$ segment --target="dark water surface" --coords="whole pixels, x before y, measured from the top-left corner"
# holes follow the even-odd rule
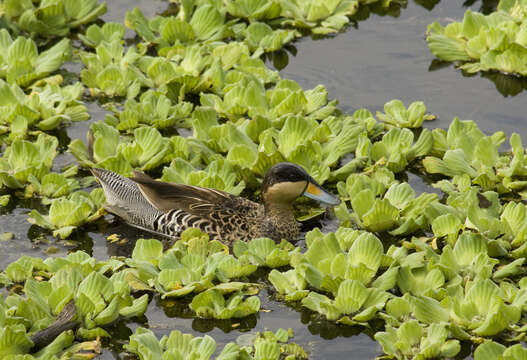
[[[364,107],[373,111],[382,110],[384,103],[395,98],[401,99],[407,104],[419,100],[424,101],[428,110],[439,117],[437,121],[426,123],[427,127],[447,127],[454,116],[475,120],[486,134],[503,129],[507,135],[517,131],[526,138],[527,128],[527,85],[525,81],[495,73],[467,77],[452,65],[435,61],[424,39],[427,25],[434,21],[445,22],[462,19],[465,9],[491,11],[498,1],[492,1],[410,0],[407,7],[383,16],[363,12],[359,21],[342,33],[330,38],[318,39],[304,38],[296,43],[287,58],[288,65],[280,71],[282,76],[296,80],[306,89],[325,84],[331,97],[339,99],[341,107],[349,112]],[[232,341],[243,332],[292,328],[296,334],[294,339],[308,351],[311,359],[371,359],[381,354],[380,347],[364,329],[335,325],[306,310],[294,309],[272,299],[272,295],[264,291],[261,295],[263,311],[256,316],[241,320],[217,322],[194,319],[186,303],[153,299],[145,316],[140,323],[120,323],[115,325],[114,340],[99,358],[104,359],[123,359],[120,346],[138,325],[149,326],[159,337],[175,329],[199,335],[205,332],[215,339],[221,351],[225,343]],[[0,269],[23,255],[47,257],[52,251],[61,257],[70,250],[83,249],[102,261],[113,255],[128,255],[138,237],[152,237],[123,224],[109,216],[102,222],[74,235],[75,240],[64,243],[41,234],[40,230],[26,222],[31,208],[39,208],[39,201],[24,201],[0,210],[0,232],[14,232],[14,240],[0,242]],[[110,0],[104,21],[124,22],[125,12],[138,5],[148,18],[169,8],[168,2],[157,0]],[[66,137],[84,139],[90,122],[73,124],[67,130]],[[432,191],[417,175],[408,174],[408,180],[417,192]],[[103,119],[106,111],[93,102],[89,107],[92,121]],[[56,158],[54,169],[74,161],[68,153]],[[115,233],[128,240],[127,244],[109,243],[105,237]],[[282,53],[275,64],[280,68],[286,64]],[[79,64],[69,64],[68,69],[78,72]],[[267,278],[263,272],[261,279]]]

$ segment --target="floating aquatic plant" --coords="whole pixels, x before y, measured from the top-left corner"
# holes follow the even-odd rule
[[[159,16],[149,20],[144,16],[138,7],[126,14],[125,24],[148,43],[157,44],[159,52],[165,48],[169,48],[175,45],[202,42],[210,42],[222,40],[232,32],[228,26],[234,22],[225,23],[225,13],[220,11],[213,4],[203,4],[192,8],[191,13],[180,13],[179,17],[173,16],[169,17]],[[185,15],[186,19],[180,15]]]
[[[86,30],[86,34],[78,34],[79,37],[85,45],[90,47],[95,48],[103,42],[107,42],[111,43],[115,40],[120,41],[124,41],[125,29],[123,25],[119,23],[110,22],[106,22],[101,26],[94,24],[90,25]]]
[[[124,108],[120,111],[116,109],[113,115],[107,115],[105,119],[106,124],[110,124],[120,131],[129,131],[143,125],[153,126],[158,129],[177,128],[190,127],[189,120],[193,107],[192,103],[183,101],[175,104],[166,96],[159,92],[149,90],[141,94],[139,101],[132,99],[127,100],[124,104]]]
[[[44,78],[61,67],[65,61],[69,60],[71,56],[71,47],[69,39],[63,39],[59,42],[45,51],[39,53],[36,43],[31,39],[20,36],[13,40],[6,29],[0,29],[0,50],[2,55],[0,61],[0,77],[4,79],[11,84],[15,83],[22,87],[26,87],[38,80]]]
[[[493,341],[488,341],[478,346],[474,352],[474,360],[481,360],[498,357],[507,360],[519,359],[523,360],[527,358],[527,349],[520,344],[512,345],[508,347]]]
[[[238,241],[234,243],[233,248],[234,255],[239,259],[247,257],[251,263],[260,266],[267,266],[270,268],[275,268],[289,265],[291,258],[300,253],[299,248],[295,248],[292,244],[286,241],[282,241],[279,245],[269,238],[257,238],[248,242]]]
[[[375,334],[375,338],[381,345],[385,354],[391,358],[400,359],[406,359],[411,358],[420,359],[451,358],[455,357],[459,352],[461,348],[459,340],[448,340],[449,336],[449,332],[447,326],[443,324],[432,324],[428,326],[424,326],[415,320],[408,320],[397,328],[388,326],[384,332],[379,332]]]
[[[392,126],[404,128],[419,128],[425,120],[431,120],[435,119],[435,115],[426,114],[426,107],[423,102],[414,102],[406,108],[401,100],[392,100],[384,105],[384,113],[377,112],[376,115],[378,119]]]
[[[196,315],[203,318],[227,319],[232,318],[241,318],[258,312],[260,308],[260,299],[256,296],[245,297],[243,293],[236,293],[229,295],[227,299],[225,299],[223,293],[217,289],[209,289],[195,296],[190,304],[190,308],[195,311]]]
[[[113,127],[103,122],[99,122],[91,124],[91,129],[93,132],[93,159],[91,159],[86,146],[81,140],[71,142],[69,146],[70,151],[74,154],[81,163],[90,166],[96,166],[108,169],[124,175],[131,175],[133,168],[138,168],[144,171],[157,167],[167,162],[174,154],[175,144],[168,138],[162,136],[158,130],[152,127],[142,126],[133,130],[133,140],[129,142],[122,142],[120,132]]]
[[[218,294],[227,294],[245,290],[249,291],[258,290],[253,284],[231,280],[242,278],[254,272],[258,266],[249,263],[243,259],[239,260],[228,254],[228,248],[217,241],[208,241],[208,236],[197,229],[189,229],[182,234],[182,239],[176,242],[172,248],[164,252],[161,242],[153,239],[149,240],[141,239],[137,242],[132,259],[126,262],[130,269],[126,271],[149,287],[153,286],[163,297],[180,297],[192,293],[198,293],[208,290],[214,290],[212,299],[216,302]],[[231,313],[227,312],[223,316],[229,317]]]
[[[15,293],[0,299],[0,316],[3,332],[0,336],[0,350],[3,355],[28,353],[35,343],[28,337],[46,328],[57,320],[66,306],[73,306],[72,327],[80,326],[76,333],[78,337],[87,339],[110,335],[102,328],[120,317],[132,317],[142,315],[148,303],[148,294],[135,299],[131,294],[131,290],[125,279],[117,272],[125,264],[117,260],[98,262],[84,252],[79,251],[62,258],[51,258],[45,259],[24,257],[9,265],[5,272],[12,281],[23,282],[21,294]],[[38,353],[39,356],[46,353],[50,356],[59,354],[73,343],[74,337],[70,330],[56,335],[56,339]],[[71,353],[90,348],[89,342],[67,349]],[[103,274],[108,272],[114,274],[109,277]],[[31,337],[35,342],[38,337]]]
[[[235,195],[239,195],[245,187],[245,182],[238,180],[237,172],[231,163],[221,158],[213,161],[202,170],[197,169],[189,162],[181,158],[176,158],[171,162],[170,166],[163,169],[163,175],[160,180],[171,182],[216,189],[228,192]]]
[[[49,172],[53,161],[56,155],[56,150],[58,143],[57,138],[44,134],[39,134],[36,141],[32,142],[24,140],[15,140],[6,150],[0,160],[0,182],[3,187],[18,189],[24,188],[24,185],[28,183],[31,176],[40,180]]]
[[[15,24],[19,29],[31,34],[35,34],[42,37],[60,37],[68,35],[72,29],[76,29],[83,25],[94,21],[100,16],[107,12],[106,2],[99,4],[97,0],[88,0],[80,2],[64,0],[43,1],[19,0],[5,0],[2,5],[3,12],[9,21]]]
[[[190,334],[184,334],[176,330],[158,340],[152,331],[139,327],[130,338],[130,343],[125,346],[128,351],[137,355],[142,359],[150,359],[165,358],[169,356],[180,358],[198,358],[204,360],[208,360],[216,350],[216,342],[209,336],[195,337]],[[298,345],[289,341],[293,336],[291,330],[278,329],[275,333],[267,331],[261,333],[240,335],[236,341],[227,343],[216,358],[218,360],[224,360],[238,358],[253,360],[263,359],[276,360],[283,358],[288,359],[302,359],[307,358],[307,353]]]
[[[150,86],[152,82],[141,72],[137,66],[139,60],[146,50],[139,50],[133,46],[129,47],[126,51],[120,40],[114,40],[111,42],[101,42],[95,49],[95,53],[85,52],[81,53],[81,59],[86,68],[81,71],[81,77],[82,81],[89,89],[93,96],[105,95],[109,97],[124,96],[128,98],[134,98],[139,92],[142,86]]]
[[[63,124],[87,120],[89,116],[86,106],[79,100],[84,90],[83,86],[79,83],[62,87],[57,84],[48,84],[43,87],[35,87],[28,96],[17,84],[9,84],[0,79],[0,93],[2,98],[0,105],[2,112],[0,119],[0,142],[9,143],[16,139],[25,139],[31,136],[37,136],[40,132],[53,130]]]
[[[432,216],[427,216],[428,209],[439,201],[436,194],[424,193],[417,197],[410,185],[406,183],[396,183],[394,176],[389,170],[384,169],[375,171],[370,177],[363,174],[353,174],[349,176],[345,183],[339,183],[338,188],[342,199],[349,199],[354,212],[350,216],[347,212],[346,204],[341,205],[340,216],[342,220],[353,222],[368,230],[377,232],[390,230],[391,235],[403,235],[426,229]],[[380,194],[383,198],[378,197]]]
[[[527,6],[523,0],[515,1],[500,1],[497,11],[487,15],[467,10],[462,22],[453,22],[444,27],[436,22],[428,26],[427,41],[433,54],[442,60],[449,61],[460,61],[462,69],[471,73],[482,71],[494,70],[527,76],[527,65],[524,60],[527,55],[527,33],[526,29],[527,19],[525,15]]]
[[[73,231],[84,224],[92,222],[102,216],[102,210],[101,205],[103,201],[104,194],[101,189],[95,189],[89,194],[84,191],[79,191],[72,193],[68,196],[52,200],[50,206],[48,215],[42,215],[36,210],[32,210],[28,221],[39,226],[53,231],[53,236],[59,236],[63,239],[68,238]]]

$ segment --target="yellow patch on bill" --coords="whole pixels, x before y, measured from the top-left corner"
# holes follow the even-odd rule
[[[311,183],[308,184],[307,192],[313,195],[319,196],[322,192],[320,188],[317,186]]]

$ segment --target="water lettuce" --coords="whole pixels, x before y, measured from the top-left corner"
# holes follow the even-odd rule
[[[239,260],[228,253],[228,248],[217,241],[208,241],[208,236],[197,229],[189,229],[182,234],[182,239],[177,241],[172,248],[163,253],[162,243],[154,239],[147,240],[139,239],[134,249],[131,259],[126,262],[130,269],[126,271],[147,286],[150,290],[154,289],[164,297],[180,297],[192,293],[199,293],[209,290],[214,290],[214,300],[220,294],[227,294],[246,290],[251,291],[256,289],[252,284],[232,280],[246,277],[256,270],[257,266],[249,263],[244,259]],[[231,313],[222,315],[229,317]]]
[[[106,22],[101,26],[94,24],[90,25],[86,30],[86,34],[78,34],[79,37],[85,45],[94,48],[96,48],[102,41],[111,43],[115,40],[119,41],[123,40],[125,33],[125,29],[123,25],[119,23],[110,22]]]
[[[419,359],[452,358],[456,356],[461,349],[460,342],[456,340],[449,339],[449,332],[445,324],[432,324],[428,326],[424,326],[416,320],[408,320],[397,328],[388,326],[384,332],[379,332],[375,334],[375,339],[381,343],[384,353],[393,358],[400,359],[414,358]]]
[[[256,296],[245,297],[243,293],[235,293],[230,295],[226,300],[220,290],[214,289],[209,289],[195,296],[190,304],[190,308],[195,311],[196,315],[203,318],[227,319],[232,318],[241,318],[258,312],[260,308],[260,299]]]
[[[92,95],[97,96],[104,95],[110,97],[121,97],[134,98],[139,92],[142,86],[150,86],[152,81],[145,76],[137,66],[137,62],[147,49],[139,50],[134,46],[129,47],[126,51],[120,40],[114,40],[111,42],[101,42],[95,49],[95,53],[87,52],[82,52],[80,56],[86,68],[81,71],[81,77],[82,81],[89,89]]]
[[[252,263],[259,266],[267,266],[270,268],[277,268],[289,265],[291,258],[299,254],[299,248],[295,248],[292,244],[286,241],[282,241],[279,245],[269,238],[258,238],[250,240],[249,242],[238,241],[233,244],[233,254],[239,259],[246,258]]]
[[[133,138],[126,138],[131,141],[122,141],[119,131],[113,127],[103,122],[96,122],[91,125],[91,130],[93,133],[93,159],[90,158],[87,147],[81,140],[77,140],[70,143],[69,149],[82,164],[89,166],[96,166],[105,168],[114,171],[123,175],[131,175],[133,167],[144,171],[157,167],[164,163],[167,163],[176,150],[177,141],[172,142],[169,138],[163,137],[158,130],[152,127],[143,126],[136,128],[133,132]]]
[[[23,188],[29,182],[30,176],[40,180],[49,172],[53,161],[57,153],[58,142],[56,138],[45,134],[39,134],[36,141],[32,142],[24,140],[15,140],[5,151],[2,158],[0,158],[0,184],[4,187],[19,189]]]
[[[28,221],[39,226],[53,231],[53,236],[58,236],[62,239],[68,238],[74,230],[83,225],[92,222],[102,216],[103,212],[101,206],[104,195],[101,189],[95,189],[89,194],[84,191],[79,191],[72,193],[68,196],[52,200],[50,206],[48,215],[42,215],[35,209],[31,211]]]
[[[196,337],[190,334],[184,334],[176,329],[158,340],[151,330],[139,327],[130,338],[130,343],[124,346],[128,351],[138,355],[140,359],[152,359],[173,357],[180,358],[198,358],[204,360],[208,360],[216,350],[216,342],[210,336]],[[250,359],[262,359],[277,360],[285,356],[286,359],[300,359],[307,358],[307,353],[298,345],[289,341],[293,336],[291,330],[278,329],[275,333],[269,331],[253,334],[244,334],[239,336],[236,341],[227,343],[215,359],[224,360],[237,358]]]
[[[474,352],[474,359],[479,360],[498,357],[505,359],[503,360],[522,359],[527,359],[527,350],[520,344],[512,345],[508,347],[493,341],[488,341],[478,346]]]
[[[114,114],[105,116],[105,123],[110,124],[120,131],[130,131],[143,125],[153,126],[158,129],[162,129],[190,127],[188,123],[193,107],[192,103],[184,101],[175,104],[165,95],[159,92],[149,90],[141,94],[139,101],[132,99],[125,101],[123,110],[114,109]]]
[[[43,1],[35,2],[28,0],[6,0],[3,4],[3,10],[9,22],[13,22],[19,29],[31,34],[35,34],[44,37],[62,37],[68,35],[72,29],[78,28],[85,24],[95,21],[100,16],[107,12],[106,2],[99,4],[97,0],[90,0],[79,2],[64,0]]]
[[[524,60],[527,53],[525,47],[527,43],[526,30],[527,18],[525,14],[526,5],[523,0],[517,1],[501,1],[497,11],[487,15],[467,10],[462,22],[453,22],[444,27],[436,22],[428,26],[427,39],[431,52],[441,60],[450,61],[460,61],[462,69],[471,73],[483,71],[493,70],[527,76],[527,66]]]
[[[55,321],[63,309],[71,302],[75,307],[75,314],[72,320],[78,322],[77,338],[95,338],[99,336],[110,336],[102,327],[109,325],[120,317],[132,317],[142,315],[148,303],[148,294],[135,298],[131,293],[131,289],[124,278],[118,275],[118,271],[125,264],[115,259],[104,262],[98,262],[84,252],[79,251],[60,258],[49,258],[45,259],[24,257],[9,265],[6,270],[7,276],[14,281],[23,283],[20,293],[13,293],[0,299],[0,322],[2,326],[2,334],[0,334],[0,351],[3,355],[28,353],[33,346],[30,336],[47,327]],[[55,340],[38,352],[35,356],[50,356],[69,353],[73,354],[83,350],[97,350],[93,343],[78,343],[70,347],[75,338],[70,330],[58,335]]]
[[[79,83],[62,87],[57,84],[47,84],[43,87],[35,87],[28,96],[17,84],[9,84],[0,79],[0,92],[2,99],[0,106],[2,113],[0,120],[0,142],[9,143],[17,139],[25,139],[36,136],[43,131],[51,131],[64,124],[87,120],[89,116],[86,106],[79,101],[84,90],[83,86]]]
[[[6,29],[0,29],[0,48],[2,56],[0,62],[1,66],[0,77],[4,79],[11,84],[15,83],[22,87],[26,87],[38,80],[44,78],[62,66],[64,62],[69,60],[71,56],[71,45],[69,39],[63,39],[45,51],[38,53],[37,44],[31,39],[20,36],[13,40]]]
[[[377,112],[376,115],[378,119],[390,125],[405,128],[420,128],[424,120],[431,120],[435,119],[435,115],[426,114],[426,108],[423,102],[414,102],[406,108],[401,100],[392,100],[384,105],[384,113]]]

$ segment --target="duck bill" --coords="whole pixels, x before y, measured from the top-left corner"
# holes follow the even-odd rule
[[[331,194],[325,190],[319,185],[313,182],[309,182],[307,187],[303,194],[305,196],[325,204],[332,205],[339,205],[341,200],[337,197]]]

